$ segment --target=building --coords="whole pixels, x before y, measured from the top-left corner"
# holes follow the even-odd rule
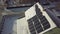
[[[43,10],[41,6],[37,3],[37,6],[36,4],[29,9],[25,12],[26,16],[26,19],[28,23],[28,27],[30,32],[30,34],[42,34],[56,27],[56,26],[49,16],[48,15],[47,13],[42,11]]]
[[[60,25],[60,12],[54,9],[55,8],[56,8],[54,5],[50,4],[51,5],[47,4],[41,4],[37,2],[37,3],[32,6],[28,7],[30,6],[26,7],[23,6],[23,8],[19,7],[14,6],[16,7],[11,7],[7,8],[4,10],[2,10],[4,11],[0,13],[2,15],[0,15],[2,19],[1,18],[1,22],[0,25],[2,23],[0,31],[1,34],[45,34],[47,32],[52,31],[53,33],[52,29],[57,28],[59,28],[57,31],[60,30],[60,27],[59,29]],[[44,6],[43,7],[43,5],[44,5]],[[53,7],[54,7],[54,8],[53,9]],[[54,33],[55,33],[55,32],[54,31]],[[60,31],[59,31],[59,32],[60,32]]]

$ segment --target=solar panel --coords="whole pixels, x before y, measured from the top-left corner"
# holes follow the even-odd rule
[[[37,33],[39,33],[47,29],[50,28],[50,25],[46,18],[45,18],[45,16],[42,15],[42,16],[38,17],[36,14],[35,16],[28,20],[29,28],[31,33],[36,33],[37,30]],[[35,29],[36,29],[36,32]],[[43,24],[41,25],[41,24]],[[36,27],[34,28],[34,27]],[[43,17],[42,16],[43,16]],[[39,21],[40,20],[40,21]],[[43,27],[42,26],[43,26]]]
[[[32,21],[30,21],[28,22],[29,26],[33,25]]]
[[[41,14],[43,13],[38,11],[41,11],[38,7],[35,11],[36,11],[36,14]]]
[[[44,16],[39,19],[42,21],[46,20],[45,17],[46,16]],[[39,18],[39,17],[38,16],[38,18]]]
[[[37,4],[35,7],[36,15],[40,17],[41,15],[42,17],[42,12],[41,11],[38,7]]]
[[[43,24],[44,29],[46,29],[50,28],[50,24],[49,23],[45,17],[45,16],[41,19],[40,19],[42,26]],[[46,25],[49,27],[45,27]],[[49,25],[47,25],[47,24],[48,24]]]
[[[46,16],[41,15],[43,16],[38,16],[39,20],[40,18],[41,24],[42,24],[44,29],[46,29],[50,28],[50,25],[48,21],[47,20],[45,17]],[[45,26],[46,24],[49,24],[46,28]]]
[[[51,27],[50,26],[49,24],[45,24],[47,25],[43,26],[45,30]]]
[[[36,4],[35,8],[37,17],[39,18],[40,22],[41,25],[42,23],[43,28],[41,28],[45,30],[49,28],[50,28],[50,24],[49,23],[45,17],[46,16],[43,16],[41,11],[40,10]],[[39,33],[38,29],[37,32]],[[40,27],[41,27],[42,26],[40,26]],[[41,31],[41,30],[40,29],[40,31]]]
[[[36,34],[36,32],[39,33],[49,28],[50,28],[50,24],[49,23],[45,17],[45,16],[42,15],[42,13],[38,7],[37,5],[35,11],[36,9],[36,15],[29,19],[28,22],[29,27],[31,34]]]
[[[35,29],[33,28],[29,30],[31,31],[29,32],[35,32]]]
[[[34,26],[35,26],[36,31],[39,33],[39,32],[42,32],[43,31],[43,29],[38,19],[38,17],[36,16],[33,17]],[[39,29],[39,30],[38,29]],[[40,29],[41,29],[41,30]],[[40,30],[40,31],[39,30]]]
[[[37,31],[37,33],[39,33],[43,31],[43,29],[42,28],[38,28]]]
[[[31,34],[36,34],[35,30],[34,32],[31,32]]]
[[[46,24],[50,24],[46,21],[43,21],[42,24],[44,27]]]
[[[40,23],[34,23],[34,25],[35,27],[40,25],[40,27],[41,27]]]
[[[33,23],[32,19],[29,19],[28,22],[29,29],[31,33],[32,34],[36,34],[36,33]]]

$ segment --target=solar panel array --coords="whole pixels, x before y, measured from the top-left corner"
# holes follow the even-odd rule
[[[36,10],[35,8],[36,11],[36,15],[32,17],[32,18],[28,20],[28,24],[31,34],[36,34],[41,32],[49,28],[50,28],[50,24],[49,23],[45,17],[45,16],[42,15],[42,11],[41,13],[40,10],[36,4],[36,8],[35,6]]]

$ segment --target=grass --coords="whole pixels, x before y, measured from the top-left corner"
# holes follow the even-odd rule
[[[57,27],[53,29],[43,34],[60,34],[60,28],[57,28]]]

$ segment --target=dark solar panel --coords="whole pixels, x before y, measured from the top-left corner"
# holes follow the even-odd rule
[[[39,21],[39,17],[38,17],[35,15],[35,16],[28,20],[29,27],[30,31],[32,34],[36,33],[37,30],[37,33],[39,33],[43,31],[43,28],[44,28],[45,31],[47,29],[50,28],[50,25],[49,22],[47,20],[44,16],[40,18],[40,21]],[[43,25],[43,28],[42,28],[42,25]],[[36,29],[36,32],[35,29]],[[43,24],[41,25],[41,24]],[[34,28],[35,27],[35,28]]]
[[[49,23],[45,17],[46,16],[41,15],[43,16],[37,17],[37,15],[35,15],[35,16],[28,20],[29,27],[30,31],[32,34],[35,33],[36,33],[37,30],[37,34],[38,33],[39,33],[43,31],[43,29],[44,28],[45,31],[46,29],[50,28],[50,24]],[[43,28],[41,27],[43,26]],[[35,32],[35,30],[36,28],[36,30]],[[39,22],[39,20],[40,20],[40,21]],[[41,26],[41,24],[42,24],[42,25]],[[34,27],[35,27],[35,28],[34,28]]]
[[[29,32],[35,32],[35,29],[33,28],[29,30],[31,31]]]
[[[40,23],[36,23],[38,22],[34,23],[35,26],[40,25]]]
[[[29,28],[30,29],[34,28],[34,26],[32,25],[30,25]]]
[[[35,26],[36,30],[38,33],[43,31],[43,29],[38,19],[38,17],[36,16],[33,17],[34,26]],[[38,29],[39,29],[39,30]],[[40,29],[41,29],[41,30]],[[39,30],[40,30],[40,31]]]
[[[42,12],[41,11],[37,6],[36,4],[36,9],[35,9],[37,17],[38,16],[42,16]]]
[[[42,28],[38,28],[37,31],[39,33],[43,31],[43,29]]]
[[[40,22],[44,25],[43,26],[47,24],[48,24],[50,23],[46,20]]]
[[[39,19],[41,20],[45,19],[44,18],[43,14],[42,16],[38,16]]]
[[[28,20],[28,23],[31,34],[36,34],[36,32],[39,33],[49,28],[50,28],[50,24],[49,23],[45,17],[45,16],[42,15],[42,13],[38,7],[37,5],[36,7],[36,15],[32,17],[32,18]],[[42,28],[42,26],[43,26],[43,27]]]
[[[42,12],[40,10],[37,5],[35,6],[36,14],[38,17],[40,19],[41,23],[43,26],[44,29],[48,29],[50,26],[49,22],[47,21],[47,19],[45,18],[45,16],[42,15]],[[45,27],[47,25],[47,27]],[[48,24],[48,25],[47,24]]]
[[[34,28],[33,26],[31,29],[30,27],[30,32],[32,33],[36,33],[35,29]]]
[[[31,34],[36,34],[35,30],[34,32],[31,32]]]
[[[42,17],[42,19],[40,19],[41,23],[43,25],[44,29],[47,29],[50,28],[50,25],[49,23],[45,17]],[[45,27],[47,25],[47,27]],[[48,24],[48,25],[47,25]]]
[[[36,29],[42,28],[41,25],[36,25],[36,27],[35,25]]]
[[[31,22],[28,23],[30,27],[32,25],[34,24]]]
[[[35,10],[37,14],[43,14],[42,13],[40,9],[39,9],[37,5],[35,5]],[[38,13],[38,12],[39,12],[40,13]]]
[[[42,14],[42,13],[38,7],[36,10],[36,14],[39,14],[37,15],[41,14]]]
[[[43,24],[41,25],[45,26],[46,24],[50,24],[46,21],[45,21],[41,23]]]
[[[44,16],[39,19],[42,21],[46,20],[45,17],[46,16]]]
[[[40,24],[40,23],[36,15],[34,18],[33,16],[33,20],[34,24]],[[36,17],[36,18],[35,19],[35,17]]]
[[[33,23],[32,18],[28,20],[29,29],[31,33],[32,34],[36,34],[36,33]]]
[[[34,21],[38,21],[36,14],[33,18],[32,16],[32,20]]]
[[[45,24],[47,25],[43,26],[45,30],[51,27],[50,26],[49,24]]]

